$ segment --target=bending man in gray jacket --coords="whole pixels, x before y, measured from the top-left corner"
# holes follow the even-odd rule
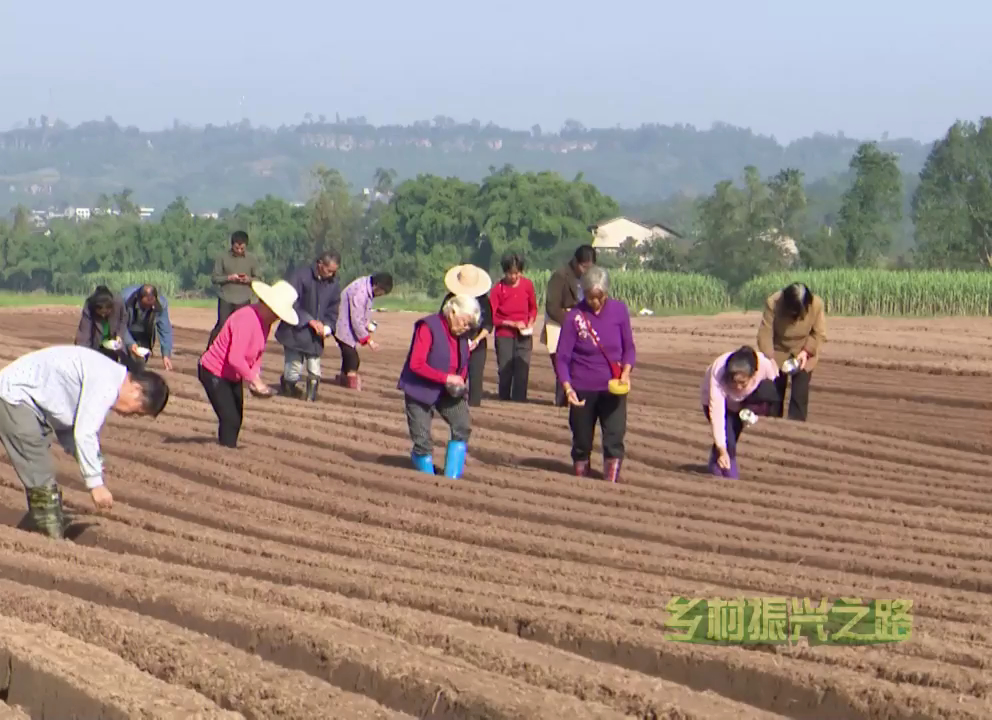
[[[62,508],[62,494],[55,481],[55,464],[50,452],[53,435],[67,453],[75,456],[85,483],[97,508],[112,508],[113,499],[103,480],[103,467],[99,433],[111,408],[120,415],[144,415],[155,417],[164,409],[169,397],[169,386],[159,374],[142,369],[129,369],[92,349],[79,346],[54,346],[23,355],[0,371],[0,438],[13,467],[26,489],[29,518],[35,529],[55,539],[64,538],[65,520]]]

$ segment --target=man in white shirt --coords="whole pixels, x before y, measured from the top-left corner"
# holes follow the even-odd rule
[[[103,481],[103,466],[98,435],[111,408],[120,415],[144,415],[155,417],[164,409],[169,397],[169,386],[159,374],[143,369],[128,369],[92,349],[81,346],[54,346],[23,355],[0,371],[0,438],[12,465],[26,489],[29,517],[37,530],[57,539],[64,538],[65,520],[62,509],[62,494],[55,481],[55,464],[50,452],[53,435],[66,452],[76,457],[83,478],[97,508],[112,508],[113,498]]]

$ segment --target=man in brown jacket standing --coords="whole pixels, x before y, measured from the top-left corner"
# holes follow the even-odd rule
[[[579,278],[591,267],[595,264],[597,256],[594,248],[590,245],[581,245],[577,249],[568,264],[557,270],[550,278],[546,292],[545,321],[541,336],[541,342],[548,347],[552,368],[556,368],[556,351],[562,324],[568,311],[580,302],[581,296]],[[555,407],[563,407],[567,405],[564,390],[557,378],[557,371],[555,370],[556,377],[555,392]]]
[[[785,394],[787,386],[791,382],[788,415],[789,420],[803,421],[807,420],[811,375],[816,366],[821,346],[826,341],[825,308],[822,298],[813,294],[805,284],[794,283],[768,297],[757,335],[758,348],[767,358],[773,358],[779,366],[791,357],[798,361],[798,368],[790,374],[782,371],[775,382],[783,404],[776,411],[780,418],[785,415]]]

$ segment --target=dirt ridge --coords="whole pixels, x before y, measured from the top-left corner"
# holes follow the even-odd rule
[[[66,640],[109,653],[132,672],[247,719],[321,717],[331,706],[339,718],[545,718],[550,717],[706,720],[710,718],[923,720],[992,717],[992,605],[992,503],[986,499],[992,418],[992,330],[959,320],[897,321],[831,319],[829,351],[814,380],[809,424],[764,419],[741,440],[741,481],[711,478],[704,469],[709,440],[699,406],[698,382],[711,357],[753,339],[755,316],[635,319],[639,361],[630,403],[624,485],[570,477],[567,412],[548,407],[553,387],[549,365],[535,352],[527,411],[488,399],[473,415],[473,437],[463,480],[418,475],[408,466],[409,439],[394,381],[408,345],[410,316],[386,313],[380,325],[382,350],[363,359],[364,391],[358,394],[325,384],[317,403],[247,397],[242,450],[224,452],[211,442],[217,426],[194,372],[211,314],[178,308],[169,410],[154,422],[111,417],[102,433],[107,479],[118,503],[110,514],[94,513],[72,458],[56,452],[57,477],[74,516],[73,543],[59,544],[12,529],[24,511],[24,495],[3,452],[0,457],[0,552],[0,616],[59,632]],[[849,596],[913,599],[913,639],[902,643],[867,647],[728,647],[674,643],[664,622],[669,597]],[[77,309],[33,314],[4,312],[0,365],[36,347],[71,341]],[[262,363],[266,379],[276,380],[282,356],[273,342]],[[439,455],[448,436],[439,421],[432,433]]]

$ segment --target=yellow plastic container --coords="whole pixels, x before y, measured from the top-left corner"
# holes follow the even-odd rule
[[[608,388],[609,392],[615,395],[625,395],[629,393],[630,387],[628,383],[623,382],[619,379],[612,379],[609,381]]]

